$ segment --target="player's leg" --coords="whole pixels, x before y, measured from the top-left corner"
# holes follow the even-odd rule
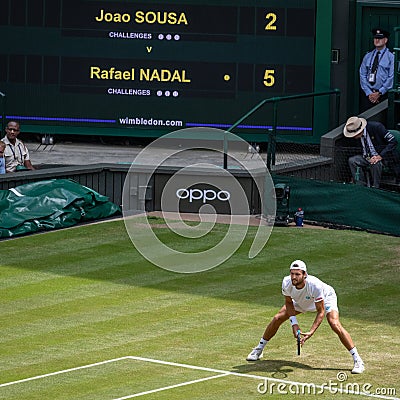
[[[350,351],[354,346],[354,344],[350,335],[347,331],[342,325],[339,319],[339,315],[337,311],[335,310],[331,310],[326,316],[328,322],[331,328],[338,336],[343,345],[347,348],[346,349]]]
[[[339,314],[337,310],[333,309],[326,314],[327,320],[331,328],[338,336],[341,342],[351,354],[353,358],[354,363],[354,367],[351,373],[356,373],[358,374],[364,372],[364,363],[359,355],[357,350],[351,337],[347,330],[343,327],[339,319]]]
[[[264,340],[268,341],[275,335],[282,323],[288,320],[289,316],[286,309],[286,308],[285,304],[279,311],[272,319],[268,325],[267,326],[264,332],[263,337]]]
[[[275,335],[282,323],[289,319],[289,316],[286,310],[285,304],[276,315],[275,315],[267,326],[262,337],[261,338],[258,344],[246,358],[247,361],[257,361],[262,357],[264,348],[270,339]],[[296,311],[296,314],[300,313]]]

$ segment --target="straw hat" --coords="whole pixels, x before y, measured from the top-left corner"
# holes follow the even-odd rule
[[[354,116],[348,119],[346,123],[344,128],[343,133],[345,137],[352,138],[362,133],[365,128],[367,124],[367,121],[363,118],[361,118]]]

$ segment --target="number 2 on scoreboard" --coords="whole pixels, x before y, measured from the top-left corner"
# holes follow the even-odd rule
[[[277,19],[277,15],[275,13],[269,12],[271,13],[266,14],[265,18],[268,22],[265,26],[265,30],[277,30],[277,25],[276,27],[275,23]]]
[[[263,83],[266,87],[270,87],[274,85],[275,83],[275,78],[274,73],[275,75],[275,70],[267,70],[267,68],[264,72],[264,76]]]

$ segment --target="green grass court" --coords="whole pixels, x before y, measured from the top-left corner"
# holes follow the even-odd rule
[[[400,397],[399,370],[400,359],[399,304],[400,238],[361,232],[320,229],[274,228],[266,248],[255,258],[250,260],[246,257],[256,228],[251,228],[239,251],[218,268],[196,274],[181,274],[165,271],[144,260],[131,244],[122,221],[111,221],[41,234],[1,242],[0,295],[0,399],[110,400],[134,398],[153,399],[254,399],[271,398],[294,399],[344,399],[395,398]],[[352,358],[325,321],[303,348],[300,356],[296,356],[296,343],[291,334],[290,323],[285,324],[267,347],[262,361],[250,364],[244,359],[259,339],[267,322],[283,304],[281,289],[282,278],[287,275],[290,262],[298,258],[305,260],[310,272],[335,287],[338,297],[342,323],[351,334],[366,365],[366,373],[351,376]],[[227,226],[217,225],[205,239],[183,239],[170,232],[157,220],[153,220],[158,237],[189,253],[206,247],[223,237]],[[315,384],[317,394],[295,394],[293,383]],[[308,329],[314,318],[313,314],[298,316],[301,328]],[[340,389],[358,389],[367,388],[371,393],[345,394]],[[327,389],[321,394],[321,385],[330,383],[340,392],[335,394]],[[275,384],[272,393],[260,394],[265,387],[267,377],[268,385]],[[345,378],[340,387],[338,375]]]

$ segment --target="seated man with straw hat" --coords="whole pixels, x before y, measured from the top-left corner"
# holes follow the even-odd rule
[[[346,138],[360,139],[362,150],[362,154],[350,157],[348,161],[352,176],[355,183],[365,186],[371,186],[379,189],[383,167],[383,164],[389,165],[394,169],[396,177],[400,177],[400,158],[396,149],[398,142],[394,136],[382,123],[374,121],[367,121],[363,118],[353,116],[348,119],[345,125],[343,133]],[[366,175],[367,171],[370,173],[372,182],[369,184],[369,180]]]

